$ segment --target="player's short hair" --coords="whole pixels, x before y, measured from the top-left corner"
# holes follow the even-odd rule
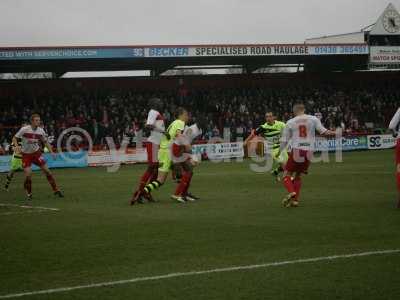
[[[271,110],[267,110],[265,114],[265,116],[268,114],[273,114],[271,115],[275,116],[275,113]]]
[[[302,111],[304,112],[305,111],[305,107],[304,103],[300,102],[296,103],[295,103],[293,107],[293,112],[296,112],[294,113]]]
[[[162,100],[159,98],[154,97],[154,98],[149,99],[149,104],[150,108],[158,110],[161,108],[162,104]]]
[[[40,115],[36,113],[33,113],[30,118],[31,122],[32,121],[35,119],[33,118],[38,118],[36,117],[40,118]]]
[[[183,107],[178,107],[176,111],[176,117],[178,117],[182,115],[183,113],[188,112],[187,109],[186,109]]]

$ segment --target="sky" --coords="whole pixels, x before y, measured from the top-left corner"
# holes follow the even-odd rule
[[[400,11],[400,0],[281,0],[146,0],[142,1],[130,0],[0,0],[0,47],[35,46],[51,46],[108,45],[160,45],[238,43],[285,43],[303,42],[307,38],[358,31],[362,28],[375,22],[386,7],[391,1]]]

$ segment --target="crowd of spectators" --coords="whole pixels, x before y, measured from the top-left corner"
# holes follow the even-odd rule
[[[212,137],[222,137],[223,132],[230,131],[231,139],[235,140],[239,137],[245,138],[251,130],[264,122],[264,112],[272,110],[283,122],[291,118],[291,108],[294,102],[301,101],[305,103],[308,113],[317,115],[325,126],[331,129],[341,127],[349,134],[366,133],[382,128],[386,128],[391,116],[397,108],[400,97],[400,90],[393,86],[368,86],[352,88],[324,85],[316,87],[276,87],[213,89],[190,90],[183,94],[178,92],[137,92],[133,90],[110,90],[106,89],[93,91],[81,89],[69,94],[64,93],[47,95],[37,97],[24,95],[14,98],[0,98],[0,149],[6,150],[13,135],[21,124],[29,120],[29,116],[35,112],[41,114],[45,130],[55,141],[62,131],[70,127],[80,127],[88,131],[96,145],[105,145],[105,137],[112,137],[118,145],[124,138],[133,143],[136,134],[143,128],[148,112],[148,99],[152,97],[160,97],[165,103],[164,115],[168,124],[174,117],[174,112],[178,106],[185,106],[191,113],[193,122],[200,117],[207,121],[202,138],[206,140]]]

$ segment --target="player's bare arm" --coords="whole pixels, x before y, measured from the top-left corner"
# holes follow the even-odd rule
[[[255,131],[256,130],[252,129],[251,133],[246,139],[244,142],[244,146],[248,146],[247,145],[256,135]]]
[[[14,145],[15,152],[19,153],[23,152],[21,150],[21,146],[19,145],[18,138],[15,136],[13,136],[12,141],[13,147]]]
[[[145,125],[146,129],[153,131],[155,131],[161,133],[165,133],[165,130],[156,126],[157,125],[147,124]]]
[[[50,143],[46,140],[43,142],[45,146],[49,151],[53,158],[54,159],[56,159],[56,154],[53,149],[53,148]]]
[[[324,132],[320,134],[323,136],[335,136],[337,133],[337,131],[327,130]]]

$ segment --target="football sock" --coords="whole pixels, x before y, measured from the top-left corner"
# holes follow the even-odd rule
[[[283,184],[289,193],[291,193],[295,192],[295,189],[293,183],[291,179],[291,176],[285,176],[283,179]]]
[[[24,183],[24,187],[28,195],[30,195],[32,192],[32,181],[30,177],[26,177]]]
[[[296,200],[299,201],[299,197],[302,184],[302,180],[301,177],[295,177],[293,181],[293,186],[296,193]]]
[[[189,188],[190,184],[193,174],[192,172],[184,172],[180,183],[178,185],[176,189],[175,194],[177,196],[181,196],[186,194]]]
[[[54,192],[58,191],[58,190],[54,177],[51,175],[46,175],[46,177]]]
[[[186,186],[182,194],[185,195],[187,194],[190,186],[193,175],[193,173],[190,173],[190,177]]]
[[[10,174],[6,176],[6,182],[5,187],[7,190],[12,180],[13,176],[13,174]]]
[[[151,182],[157,180],[158,174],[158,167],[154,169],[153,169],[151,173],[151,175],[149,181]]]
[[[137,190],[138,191],[143,191],[143,190],[148,182],[150,181],[151,182],[150,178],[152,178],[152,173],[148,170],[146,170],[146,171],[142,176],[140,180],[139,186]]]
[[[150,193],[155,190],[162,186],[162,183],[161,183],[157,180],[154,181],[148,184],[144,187],[144,191],[148,193]]]
[[[144,189],[147,184],[152,182],[156,180],[158,176],[158,163],[156,164],[149,164],[148,168],[147,169],[140,179],[139,185],[137,189],[134,194],[135,195],[144,191]]]

